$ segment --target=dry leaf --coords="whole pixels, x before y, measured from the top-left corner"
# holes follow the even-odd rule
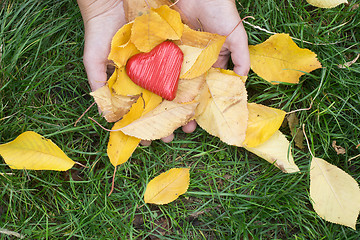
[[[349,67],[353,64],[359,59],[360,55],[360,54],[356,54],[358,55],[351,61],[347,62],[343,64],[339,64],[338,67],[344,69]]]
[[[174,130],[190,121],[190,120],[194,115],[195,109],[198,104],[197,102],[193,102],[185,104],[180,104],[172,101],[168,101],[164,100],[160,105],[150,112],[144,115],[140,118],[126,126],[120,129],[123,133],[129,136],[133,136],[145,140],[154,140],[162,138],[170,135]]]
[[[188,72],[195,63],[201,53],[202,53],[203,49],[203,48],[188,46],[190,45],[179,45],[179,47],[182,51],[184,55],[180,76],[184,75],[187,71]]]
[[[301,76],[316,69],[321,67],[321,65],[316,58],[316,54],[307,49],[301,49],[294,43],[288,34],[275,34],[263,43],[253,46],[249,46],[251,68],[254,72],[267,81],[273,84],[278,84],[279,82],[298,83]]]
[[[188,69],[186,72],[181,74],[179,78],[189,79],[197,77],[203,74],[211,68],[218,58],[221,49],[227,37],[216,34],[205,32],[201,32],[190,29],[188,26],[184,25],[184,29],[182,37],[178,44],[185,45],[202,49],[202,51],[197,57],[198,51],[198,49],[195,54],[190,51],[186,50],[184,54],[184,58],[187,61],[194,62],[192,66],[186,65],[186,69]],[[192,54],[189,57],[185,55],[185,53]],[[194,59],[197,55],[195,62]]]
[[[320,158],[313,157],[310,170],[310,196],[314,209],[318,215],[327,221],[348,226],[355,229],[357,219],[360,209],[360,190],[357,182],[348,174],[342,170]]]
[[[287,115],[287,120],[289,128],[291,132],[291,135],[293,138],[296,146],[301,149],[304,149],[304,145],[303,143],[304,139],[304,135],[302,130],[298,127],[299,125],[299,121],[295,113],[291,113]]]
[[[210,134],[218,137],[223,141],[228,144],[237,146],[241,146],[245,138],[245,133],[248,119],[247,96],[245,85],[241,78],[233,75],[224,73],[218,69],[210,69],[206,78],[206,83],[199,100],[199,105],[196,111],[196,120],[198,124]]]
[[[205,83],[205,75],[201,75],[201,76],[191,79],[180,79],[178,85],[177,94],[176,92],[176,97],[173,101],[177,103],[187,103],[193,101],[200,93]]]
[[[56,145],[50,140],[45,138],[38,134],[34,132],[30,131],[26,131],[18,136],[17,138],[10,142],[0,145],[0,154],[4,159],[11,169],[16,169],[39,170],[50,170],[65,171],[71,168],[75,163]]]
[[[148,13],[150,8],[157,8],[163,5],[168,5],[169,7],[172,3],[172,2],[168,0],[145,0],[147,1],[141,0],[124,0],[123,2],[125,15],[127,22],[133,21],[136,17],[141,16]]]
[[[150,181],[147,186],[145,191],[144,198],[145,203],[151,203],[160,205],[169,203],[177,199],[178,197],[186,192],[188,188],[190,179],[189,168],[174,168],[161,174]]]
[[[276,131],[267,141],[262,144],[254,148],[244,147],[249,151],[261,157],[266,160],[270,163],[273,164],[281,170],[286,173],[292,173],[300,171],[296,164],[294,162],[289,141],[286,138],[280,131]]]
[[[126,72],[125,67],[120,67],[122,68],[118,68],[117,72],[117,76],[116,80],[113,84],[112,88],[115,92],[116,94],[125,96],[132,95],[137,95],[142,93],[142,92],[146,90],[135,84],[129,77]]]
[[[336,145],[336,141],[335,140],[332,142],[332,146],[338,155],[341,154],[345,154],[346,152],[346,151],[343,147]]]
[[[164,15],[159,15],[156,11],[152,10],[147,14],[137,17],[134,21],[132,29],[130,38],[131,42],[135,44],[136,48],[143,52],[149,52],[156,46],[162,42],[168,39],[173,40],[177,40],[181,38],[182,33],[183,29],[183,25],[181,21],[180,14],[166,6],[162,6],[161,8],[166,8],[160,12]],[[167,20],[172,19],[174,22],[170,24]],[[165,19],[164,16],[168,16]]]
[[[126,135],[120,131],[114,131],[109,133],[110,135],[107,149],[107,153],[111,163],[115,166],[122,164],[127,161],[132,154],[135,149],[140,141],[140,139]],[[162,98],[157,95],[146,90],[144,90],[140,99],[134,104],[132,106],[129,112],[118,122],[113,126],[112,130],[117,130],[129,124],[155,108],[162,102]]]
[[[94,97],[95,101],[101,110],[103,115],[108,122],[116,122],[121,118],[129,111],[131,107],[138,99],[140,95],[130,96],[126,96],[118,95],[115,93],[112,94],[108,86],[104,84],[104,86],[100,88],[95,91],[89,94]]]
[[[116,64],[117,67],[121,67],[126,65],[127,60],[131,57],[140,52],[132,42],[130,42],[131,32],[132,26],[133,28],[133,23],[128,23],[118,30],[117,32],[112,39],[111,45],[111,49],[109,54],[108,59],[112,61]]]
[[[308,3],[316,7],[323,8],[332,8],[337,6],[343,3],[348,3],[347,0],[307,0]]]
[[[280,127],[282,123],[285,116],[286,112],[281,110],[254,103],[248,103],[249,118],[247,127],[245,140],[243,145],[250,148],[255,147],[263,143],[269,139]]]

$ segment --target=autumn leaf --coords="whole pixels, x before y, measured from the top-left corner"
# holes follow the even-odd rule
[[[178,197],[186,192],[188,188],[190,179],[189,168],[173,168],[168,171],[161,174],[150,181],[147,186],[144,195],[144,199],[145,203],[149,203],[156,204],[160,205],[169,203],[177,199]]]
[[[240,77],[230,74],[224,73],[219,69],[215,69],[211,68],[206,77],[206,84],[199,98],[199,105],[196,111],[196,120],[198,124],[210,134],[218,137],[227,144],[238,146],[242,146],[243,140],[244,142],[248,118],[247,99],[247,95],[244,83]]]
[[[184,25],[184,29],[183,34],[181,40],[176,42],[180,45],[185,45],[181,47],[184,51],[184,62],[185,66],[182,71],[188,70],[184,73],[180,73],[180,78],[189,79],[197,77],[203,74],[209,70],[211,66],[215,63],[218,58],[221,49],[227,37],[216,34],[205,32],[196,31],[189,28],[188,26]],[[199,54],[199,49],[203,50]],[[185,47],[187,45],[193,48]],[[199,48],[195,51],[194,48]]]
[[[30,131],[26,131],[18,136],[16,139],[8,143],[2,144],[0,146],[0,154],[4,159],[11,169],[16,169],[39,170],[50,170],[65,171],[71,168],[75,163],[56,145],[50,140],[45,138],[38,134],[34,132]]]
[[[285,116],[286,112],[278,109],[268,107],[260,104],[252,103],[248,103],[249,118],[247,127],[245,140],[243,145],[251,148],[255,147],[263,143],[269,139],[280,127],[282,123]]]
[[[291,113],[287,115],[287,120],[291,135],[293,138],[296,146],[301,149],[304,149],[304,145],[303,143],[304,139],[304,135],[302,130],[298,127],[299,125],[299,120],[296,115],[295,113]]]
[[[133,104],[137,101],[140,95],[130,96],[126,96],[118,95],[115,93],[112,94],[108,86],[104,84],[104,86],[89,94],[94,97],[95,101],[102,112],[102,114],[108,122],[116,122],[128,112]]]
[[[319,216],[327,221],[351,227],[355,230],[357,218],[360,210],[360,190],[357,182],[348,174],[342,170],[320,158],[313,157],[312,160],[310,170],[310,196],[314,209]]]
[[[143,52],[148,52],[156,46],[162,42],[168,39],[172,40],[176,40],[180,39],[183,31],[183,23],[182,25],[180,14],[174,10],[172,10],[167,6],[161,6],[162,10],[158,10],[162,15],[157,12],[152,10],[147,14],[137,17],[134,21],[131,31],[131,36],[130,38],[131,42],[135,44],[136,48]],[[170,18],[173,22],[170,24],[168,21]]]
[[[116,94],[125,96],[138,95],[142,93],[142,92],[146,90],[135,84],[129,77],[126,73],[125,67],[122,67],[117,69],[117,74],[116,79],[112,85],[112,89],[114,90]]]
[[[118,129],[121,129],[155,108],[161,103],[162,99],[161,97],[144,89],[140,100],[133,104],[130,110],[119,122],[115,123],[112,129],[115,131],[110,132],[110,135],[107,149],[107,153],[111,163],[115,166],[125,163],[130,157],[140,141],[140,139],[126,135]]]
[[[251,68],[254,72],[267,81],[273,84],[278,84],[279,82],[298,83],[301,76],[321,67],[321,65],[316,58],[316,54],[307,49],[301,49],[294,43],[288,34],[275,34],[263,43],[253,46],[249,46]]]
[[[136,17],[141,16],[148,13],[150,8],[159,8],[160,6],[165,5],[169,6],[173,4],[171,1],[167,0],[145,0],[147,1],[141,0],[123,0],[124,11],[125,13],[126,21],[129,22],[133,21]]]
[[[280,131],[276,131],[267,141],[258,146],[252,148],[250,147],[244,147],[249,151],[259,156],[267,161],[272,164],[273,164],[281,170],[286,173],[292,173],[300,171],[296,164],[294,162],[289,141],[286,138]]]
[[[145,140],[154,140],[162,138],[170,135],[174,130],[190,121],[190,119],[195,115],[195,109],[198,104],[197,102],[193,102],[182,104],[177,103],[173,101],[168,101],[164,100],[160,105],[150,112],[144,115],[140,118],[126,126],[120,129],[122,132],[127,135],[136,137]]]
[[[117,32],[112,39],[111,45],[111,49],[109,54],[108,59],[114,62],[118,68],[119,68],[126,65],[127,60],[131,57],[140,52],[132,42],[130,42],[131,30],[132,26],[133,28],[133,23],[128,23],[118,30]]]
[[[323,8],[332,8],[337,6],[343,3],[348,3],[348,1],[346,0],[307,0],[308,3],[316,7]]]
[[[199,77],[191,79],[181,79],[179,80],[177,92],[176,97],[173,101],[173,102],[180,103],[187,103],[193,101],[200,93],[205,83],[205,75],[204,75],[199,76]]]

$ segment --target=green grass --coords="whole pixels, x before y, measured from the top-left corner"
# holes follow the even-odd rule
[[[243,149],[229,146],[198,128],[192,135],[176,131],[176,139],[170,145],[156,141],[149,147],[139,147],[128,162],[117,168],[114,193],[109,197],[113,168],[105,154],[109,134],[84,117],[75,128],[74,122],[94,100],[88,95],[89,88],[82,63],[83,33],[82,20],[75,1],[15,1],[5,0],[0,5],[0,44],[2,48],[0,71],[0,143],[8,142],[26,130],[31,130],[53,140],[72,159],[87,165],[89,170],[76,166],[68,172],[12,170],[0,159],[0,228],[20,233],[27,239],[151,239],[157,237],[161,239],[360,239],[360,233],[349,228],[324,221],[314,213],[309,197],[309,171],[310,152],[294,148],[294,157],[303,174],[285,174],[270,164]],[[298,85],[270,85],[251,72],[247,86],[250,101],[264,104],[288,111],[309,107],[313,100],[313,106],[310,110],[297,113],[301,125],[305,124],[313,153],[346,171],[360,183],[360,156],[349,163],[348,159],[360,154],[360,149],[356,149],[360,139],[360,61],[345,69],[339,69],[337,65],[352,60],[359,52],[360,9],[354,7],[355,1],[350,0],[350,5],[342,5],[333,9],[320,9],[312,7],[304,1],[240,1],[238,6],[242,17],[250,15],[256,18],[248,22],[272,32],[285,33],[302,40],[295,43],[316,52],[324,67],[302,77]],[[191,167],[191,182],[188,192],[172,203],[163,206],[143,205],[143,195],[147,181],[172,167]],[[249,36],[249,44],[256,44],[265,41],[271,34],[245,25]],[[338,156],[331,146],[333,140],[346,149],[346,154]],[[94,117],[104,126],[112,127],[98,116],[97,109],[93,107],[87,115]],[[0,233],[0,239],[14,239],[14,237]],[[281,127],[283,131],[291,141],[288,127]]]

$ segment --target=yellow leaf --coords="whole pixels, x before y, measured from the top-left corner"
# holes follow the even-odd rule
[[[142,92],[146,90],[135,84],[128,76],[126,72],[125,67],[120,67],[122,68],[118,68],[116,81],[115,82],[112,87],[113,90],[119,95],[125,95],[123,96],[132,95],[137,95],[142,93]]]
[[[110,135],[107,149],[107,153],[111,163],[115,166],[125,163],[130,157],[140,141],[140,139],[126,135],[120,131],[116,131],[110,132]],[[142,96],[137,102],[133,104],[129,112],[118,122],[113,126],[112,130],[117,130],[122,128],[134,121],[155,108],[161,103],[162,99],[161,97],[144,89]]]
[[[253,148],[245,147],[249,151],[259,156],[267,161],[272,164],[273,164],[281,170],[286,173],[292,173],[297,172],[300,170],[294,162],[289,141],[286,138],[280,131],[276,131],[267,141],[260,145]]]
[[[205,83],[205,75],[204,75],[199,76],[199,77],[191,79],[180,79],[178,83],[178,87],[176,95],[176,97],[173,101],[173,102],[180,103],[185,103],[193,101],[200,93]]]
[[[169,203],[177,199],[178,197],[186,192],[188,188],[190,179],[189,168],[173,168],[168,171],[161,174],[150,181],[147,186],[145,191],[144,198],[145,203],[149,203],[156,204],[160,205]]]
[[[196,120],[199,125],[209,133],[220,138],[221,140],[230,145],[241,146],[245,138],[245,134],[248,118],[247,99],[247,95],[244,82],[242,81],[240,77],[229,74],[223,73],[218,69],[211,68],[206,77],[206,84],[200,96],[199,105],[196,111]]]
[[[108,59],[113,61],[116,65],[117,67],[121,67],[126,65],[128,59],[136,54],[140,53],[140,52],[130,40],[133,23],[128,23],[118,30],[116,34],[114,36],[111,43],[111,49],[109,54]]]
[[[260,104],[252,103],[248,103],[249,118],[247,127],[245,140],[243,145],[249,147],[255,147],[263,143],[269,139],[280,127],[286,114],[287,113],[283,111],[278,109],[268,107]]]
[[[298,83],[300,76],[304,75],[304,72],[310,72],[321,67],[321,65],[316,58],[316,54],[307,49],[301,49],[294,43],[288,34],[275,34],[263,43],[253,46],[249,46],[251,68],[254,72],[267,81],[273,84],[278,84],[279,82]]]
[[[117,79],[118,69],[119,68],[115,68],[114,72],[112,74],[108,80],[107,82],[108,88],[109,88],[111,93],[113,92],[113,89],[112,88]]]
[[[343,3],[348,3],[348,1],[346,0],[307,0],[308,3],[316,7],[323,8],[332,8],[337,6]]]
[[[184,24],[182,23],[180,13],[176,11],[171,9],[166,5],[163,5],[158,8],[154,8],[151,10],[159,14],[167,23],[173,30],[176,33],[175,38],[170,38],[168,39],[175,40],[180,39],[182,35],[184,28]]]
[[[133,21],[136,17],[141,16],[149,12],[149,8],[157,8],[163,5],[173,5],[173,2],[172,2],[168,0],[145,0],[147,1],[141,0],[123,0],[123,3],[125,15],[127,22]],[[177,6],[173,6],[174,9]]]
[[[14,140],[8,143],[2,144],[0,146],[0,153],[10,168],[15,169],[40,170],[50,170],[65,171],[71,168],[75,163],[56,145],[50,140],[45,138],[40,135],[32,131],[28,131],[21,134]]]
[[[177,40],[181,38],[180,31],[182,34],[182,30],[178,29],[183,27],[179,13],[173,10],[169,9],[171,15],[177,15],[178,17],[174,24],[170,25],[167,21],[169,19],[176,19],[176,18],[172,16],[166,19],[165,19],[156,12],[152,10],[147,14],[137,17],[134,21],[131,33],[131,42],[135,44],[136,48],[143,52],[148,52],[152,50],[156,46],[162,42],[168,39],[173,40]]]
[[[220,51],[227,37],[216,34],[205,32],[201,32],[190,29],[188,26],[184,25],[184,31],[181,39],[178,44],[186,45],[190,46],[194,48],[198,48],[202,49],[201,53],[197,56],[199,50],[194,51],[194,49],[190,51],[191,48],[185,49],[188,47],[183,46],[185,50],[184,59],[190,63],[195,62],[190,66],[185,61],[185,65],[184,69],[188,69],[185,73],[181,73],[180,78],[189,79],[197,77],[203,74],[210,69],[213,64],[217,61]],[[190,54],[192,56],[186,56],[186,54]],[[195,56],[196,60],[194,61]]]
[[[356,223],[360,208],[360,190],[357,182],[348,174],[342,170],[320,158],[313,157],[310,170],[310,195],[314,209],[318,215],[327,221],[351,227],[355,230]]]
[[[112,94],[108,86],[104,84],[104,86],[90,93],[91,96],[93,96],[97,104],[101,110],[103,115],[108,122],[116,122],[128,112],[133,104],[137,101],[140,95],[130,96],[126,96],[118,95],[115,93]]]
[[[126,126],[120,129],[122,132],[127,135],[136,137],[145,140],[154,140],[162,138],[170,135],[174,130],[190,121],[190,120],[194,115],[195,109],[198,104],[199,103],[195,102],[184,104],[180,104],[172,101],[168,101],[164,100],[160,105],[150,112],[144,115],[140,118]]]
[[[181,69],[180,76],[184,75],[187,71],[188,72],[195,63],[197,59],[203,50],[202,48],[189,46],[190,45],[179,45],[179,47],[182,51],[184,55],[184,57]]]

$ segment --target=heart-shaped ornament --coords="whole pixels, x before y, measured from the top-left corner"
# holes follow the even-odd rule
[[[165,41],[155,47],[149,53],[140,53],[133,56],[128,60],[126,67],[126,71],[131,80],[136,84],[170,101],[175,98],[182,64],[184,56],[182,51],[177,45],[170,41]]]

